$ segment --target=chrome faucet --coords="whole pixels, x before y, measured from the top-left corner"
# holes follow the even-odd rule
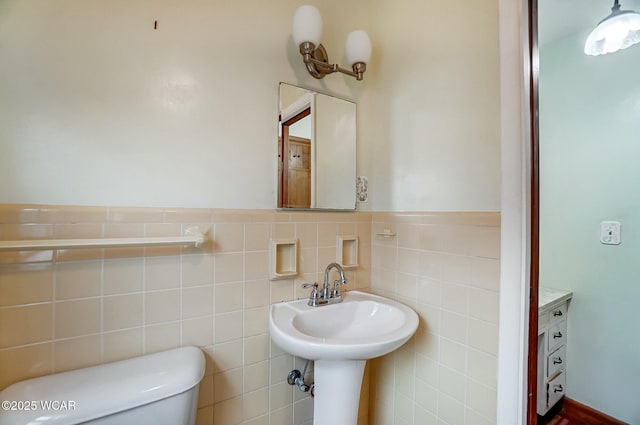
[[[334,262],[329,264],[325,269],[323,286],[321,291],[318,290],[318,283],[309,284],[309,283],[301,285],[304,288],[312,288],[309,299],[308,305],[314,307],[342,302],[342,296],[339,286],[347,284],[347,279],[343,267],[339,264]],[[340,275],[340,279],[334,281],[333,289],[330,289],[329,276],[332,269],[336,268]]]
[[[339,264],[334,262],[335,263],[331,263],[326,267],[324,275],[323,291],[323,295],[326,299],[333,298],[337,298],[341,296],[339,285],[346,285],[347,281],[343,267]],[[339,271],[340,276],[340,280],[334,281],[334,285],[333,289],[329,295],[329,277],[331,269],[335,269]]]

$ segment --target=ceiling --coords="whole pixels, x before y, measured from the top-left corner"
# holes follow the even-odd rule
[[[539,45],[543,45],[549,42],[569,35],[578,32],[584,31],[586,38],[586,33],[597,25],[597,23],[610,14],[613,0],[538,0],[538,23]],[[634,10],[640,12],[640,0],[619,0],[623,10]]]

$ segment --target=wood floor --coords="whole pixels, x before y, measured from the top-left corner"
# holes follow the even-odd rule
[[[575,401],[565,397],[544,417],[538,416],[538,425],[629,425],[627,424]]]

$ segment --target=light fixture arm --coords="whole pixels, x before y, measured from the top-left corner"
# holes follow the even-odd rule
[[[371,41],[367,33],[363,30],[357,30],[350,32],[347,36],[345,46],[345,55],[353,70],[343,68],[336,64],[329,63],[326,48],[321,44],[322,30],[322,18],[317,7],[310,5],[302,5],[297,8],[293,18],[292,36],[294,41],[298,46],[308,72],[316,79],[322,79],[326,75],[338,72],[354,77],[359,81],[363,79],[363,75],[366,70],[366,63],[371,59]]]
[[[314,44],[310,42],[304,42],[300,44],[300,52],[303,57],[303,60],[310,74],[317,79],[322,79],[326,75],[338,72],[354,77],[359,81],[363,80],[363,75],[366,70],[366,64],[363,62],[357,62],[352,65],[353,71],[341,67],[337,64],[332,64],[328,62],[328,55],[323,45],[321,44],[316,48]]]
[[[619,0],[614,0],[614,4],[611,9],[611,13],[601,21],[600,21],[598,25],[599,25],[608,20],[619,15],[627,14],[631,13],[635,13],[635,12],[628,10],[621,10],[621,4],[620,6]]]
[[[619,15],[625,13],[625,11],[621,11],[621,6],[619,2],[619,0],[614,0],[614,4],[611,9],[611,14],[601,21],[599,22],[601,23],[608,19],[609,19],[617,15]]]
[[[615,14],[620,11],[621,5],[619,4],[619,0],[614,0],[614,4],[612,8],[612,14]]]

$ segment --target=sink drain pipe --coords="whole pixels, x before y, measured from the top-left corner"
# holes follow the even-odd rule
[[[309,364],[312,361],[307,359],[302,373],[299,370],[295,369],[290,372],[287,377],[287,381],[289,385],[296,385],[300,391],[305,392],[310,392],[311,397],[315,396],[314,395],[314,383],[311,383],[311,385],[307,385],[305,382],[305,378]]]

